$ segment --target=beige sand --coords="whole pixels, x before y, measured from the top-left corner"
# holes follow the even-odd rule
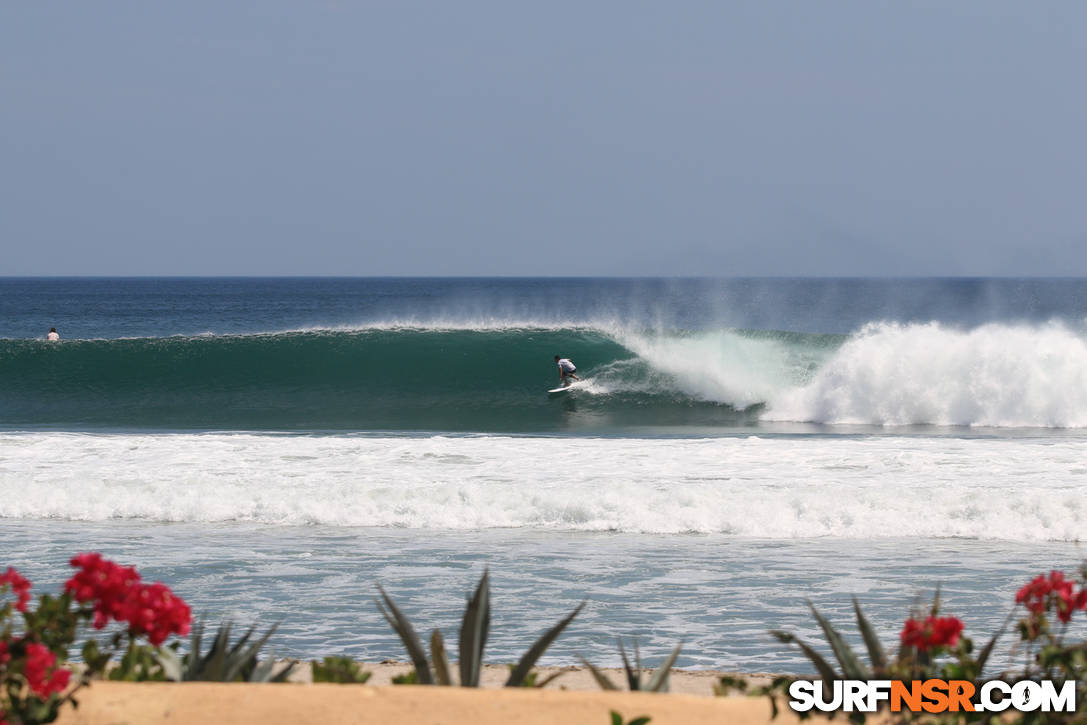
[[[609,711],[616,710],[626,720],[646,714],[652,718],[651,725],[696,725],[715,723],[741,725],[769,723],[770,709],[765,698],[713,698],[676,694],[559,691],[524,689],[475,689],[409,686],[379,687],[364,685],[302,684],[263,685],[186,683],[181,684],[98,682],[79,693],[80,708],[66,708],[58,722],[64,725],[202,725],[225,724],[296,725],[300,723],[343,724],[494,725],[610,725]],[[799,721],[791,713],[783,712],[774,724],[793,725]]]
[[[713,696],[713,688],[722,674],[736,674],[709,670],[674,670],[670,676],[670,693],[709,696]],[[582,691],[592,692],[600,689],[587,668],[578,666],[536,668],[540,681],[556,672],[563,673],[547,685],[546,689],[553,690]],[[393,677],[412,671],[411,663],[386,661],[377,664],[359,663],[363,670],[372,673],[367,684],[378,686],[390,685]],[[481,677],[481,685],[485,688],[498,688],[503,686],[509,674],[509,667],[501,665],[485,665]],[[295,682],[311,682],[309,663],[300,663],[290,678]],[[610,680],[621,688],[626,689],[625,675],[621,669],[601,668]],[[769,683],[772,676],[765,674],[745,674],[751,688]],[[649,680],[646,673],[642,680]]]

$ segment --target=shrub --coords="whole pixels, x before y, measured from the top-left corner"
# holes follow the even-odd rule
[[[349,684],[362,684],[369,680],[371,673],[363,671],[357,663],[349,657],[339,656],[329,656],[320,661],[311,661],[311,669],[313,682],[323,682]]]
[[[259,653],[277,628],[278,624],[273,625],[267,632],[256,640],[250,641],[256,626],[250,627],[232,646],[230,642],[232,622],[221,622],[206,654],[202,650],[204,623],[193,626],[189,652],[183,657],[179,657],[174,649],[159,649],[157,659],[163,669],[166,679],[173,681],[248,682],[284,682],[294,669],[294,663],[290,663],[276,671],[274,657],[259,661]]]
[[[106,671],[114,655],[123,650],[123,656],[110,673],[120,679],[162,679],[162,671],[150,653],[172,635],[183,635],[189,631],[191,616],[189,606],[161,582],[144,583],[134,568],[120,566],[94,553],[76,555],[69,563],[78,570],[65,584],[60,596],[41,594],[34,609],[29,608],[31,583],[10,566],[0,577],[0,592],[14,595],[14,602],[5,597],[0,610],[0,723],[23,725],[52,722],[65,702],[75,703],[74,694],[92,678]],[[109,638],[105,650],[92,637],[82,646],[86,669],[74,686],[71,672],[64,667],[81,625],[89,623],[97,630],[117,622],[124,627]],[[22,619],[20,627],[15,613]]]

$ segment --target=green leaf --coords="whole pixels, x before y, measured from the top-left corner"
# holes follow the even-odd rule
[[[623,645],[622,639],[620,636],[618,643],[625,673],[627,678],[628,686],[631,691],[641,691],[641,673],[640,662],[638,662],[637,669],[632,668]],[[637,646],[637,640],[633,643]],[[636,661],[641,658],[636,657]]]
[[[371,673],[362,670],[356,662],[347,656],[327,656],[321,661],[311,661],[312,678],[314,682],[322,682],[360,684],[369,680]]]
[[[205,620],[202,616],[198,623],[192,626],[190,638],[190,652],[189,656],[190,666],[198,660],[201,655],[202,641],[205,625]]]
[[[264,660],[256,664],[247,680],[248,682],[257,683],[265,683],[272,679],[272,674],[276,663],[272,657],[269,657]]]
[[[670,671],[679,655],[682,647],[682,641],[672,651],[666,660],[657,668],[645,689],[651,692],[667,692],[669,688],[669,683]]]
[[[191,656],[195,658],[195,666],[190,665],[186,679],[191,681],[195,680],[204,681],[226,681],[224,676],[226,671],[229,636],[232,626],[229,622],[221,623],[206,657],[201,657],[200,651],[194,651]]]
[[[397,633],[409,654],[416,671],[418,683],[425,685],[434,684],[423,647],[409,620],[405,616],[379,584],[378,589],[386,606],[382,606],[382,601],[376,601],[379,610],[393,629]]]
[[[233,681],[243,674],[244,670],[255,668],[259,652],[278,628],[278,623],[274,623],[264,635],[244,649],[242,647],[249,639],[255,628],[255,625],[243,636],[231,651],[228,661],[225,679],[227,681]]]
[[[979,678],[982,674],[996,642],[1005,632],[1009,623],[1011,622],[1015,615],[1015,608],[1007,616],[999,629],[993,635],[979,653],[976,662],[978,669],[976,674]]]
[[[436,675],[437,685],[450,686],[453,684],[443,639],[440,632],[437,628],[433,630],[430,641],[431,653],[431,660]]]
[[[522,657],[512,671],[505,685],[507,687],[517,687],[521,686],[537,661],[579,613],[585,605],[583,601],[568,615],[541,636],[536,641]]]
[[[617,691],[618,689],[612,681],[602,672],[584,658],[580,658],[583,663],[589,670],[594,679],[603,691]]]
[[[559,670],[549,675],[541,680],[538,680],[533,683],[534,688],[540,689],[544,688],[550,683],[565,674],[565,671]]]
[[[478,687],[484,650],[488,632],[490,617],[489,586],[489,573],[486,568],[474,593],[469,601],[463,616],[459,639],[459,659],[460,681],[462,687]]]
[[[821,677],[828,686],[832,686],[832,684],[835,680],[840,679],[833,669],[819,653],[790,633],[778,630],[774,630],[769,633],[783,643],[788,644],[796,644],[814,665]]]
[[[403,674],[392,677],[391,681],[393,685],[410,685],[419,684],[416,669]]]
[[[823,617],[809,600],[808,605],[824,633],[847,679],[870,679],[867,669],[862,665],[849,645],[827,619]]]
[[[853,596],[853,604],[859,628],[866,647],[873,670],[877,673],[885,672],[887,666],[886,655],[876,633],[868,620],[863,614],[857,599]]]

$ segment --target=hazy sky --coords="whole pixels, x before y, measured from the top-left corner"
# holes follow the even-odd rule
[[[1087,2],[893,2],[828,0],[727,2],[325,2],[297,0],[78,2],[3,2],[0,17],[0,274],[836,275],[1087,274]]]

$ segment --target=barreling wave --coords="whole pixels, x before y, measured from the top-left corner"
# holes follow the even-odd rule
[[[6,425],[77,425],[176,429],[550,431],[581,425],[593,427],[737,422],[746,414],[723,402],[697,399],[674,388],[659,388],[654,372],[612,336],[590,328],[517,328],[453,329],[444,326],[436,328],[387,327],[242,335],[63,341],[59,344],[20,340],[0,340],[0,416]],[[549,400],[545,391],[556,383],[553,354],[574,355],[580,368],[594,374],[594,386],[565,401]]]
[[[403,430],[499,432],[605,431],[643,428],[738,426],[765,420],[828,424],[1047,427],[1087,428],[1087,344],[1081,334],[1064,325],[988,325],[966,330],[935,324],[873,323],[852,336],[740,330],[636,330],[615,326],[553,327],[494,323],[473,326],[388,324],[356,329],[310,330],[246,335],[43,341],[0,339],[0,424],[7,426],[71,426],[194,430]],[[551,399],[543,392],[555,382],[554,353],[572,357],[590,382],[571,394]]]

